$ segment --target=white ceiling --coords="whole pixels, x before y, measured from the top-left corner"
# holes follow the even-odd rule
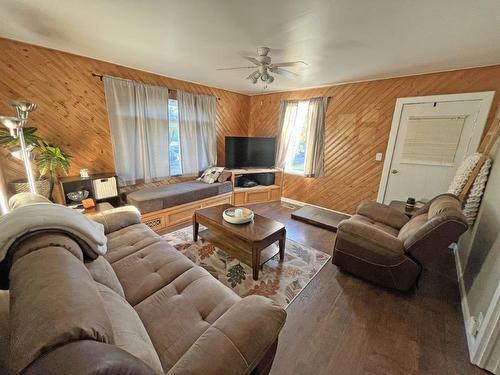
[[[0,36],[23,41],[177,78],[248,94],[304,88],[336,83],[414,74],[500,63],[500,0],[222,0],[114,0],[40,0],[36,1],[0,0]],[[265,91],[262,84],[255,85],[244,79],[250,71],[216,71],[216,68],[249,65],[241,56],[255,56],[258,46],[271,46],[273,62],[305,60],[310,66],[293,70],[302,76],[293,81],[280,76]]]

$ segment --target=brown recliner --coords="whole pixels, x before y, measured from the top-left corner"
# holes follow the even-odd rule
[[[461,202],[456,196],[449,194],[443,194],[436,197],[416,212],[414,216],[410,219],[404,214],[388,206],[375,202],[364,202],[360,204],[355,215],[339,224],[333,252],[332,262],[343,270],[385,287],[405,291],[410,289],[416,282],[421,272],[423,259],[440,255],[468,229],[467,221],[461,210]]]

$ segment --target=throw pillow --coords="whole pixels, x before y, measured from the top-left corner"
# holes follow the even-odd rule
[[[203,183],[211,184],[217,181],[217,180],[224,169],[224,167],[210,167],[205,170],[200,178],[200,181],[205,182]]]
[[[232,173],[228,171],[223,171],[220,175],[218,179],[218,182],[222,183],[230,180],[232,176]]]

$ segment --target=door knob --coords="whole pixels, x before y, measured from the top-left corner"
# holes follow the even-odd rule
[[[392,174],[397,174],[399,171],[395,169],[394,169],[392,170],[391,171]]]

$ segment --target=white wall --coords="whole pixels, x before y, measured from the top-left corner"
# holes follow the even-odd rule
[[[474,321],[479,321],[482,314],[486,323],[495,311],[494,301],[500,290],[500,148],[497,142],[497,146],[492,154],[494,160],[477,220],[472,229],[462,237],[459,246],[459,267],[462,271],[461,283],[462,301],[470,351],[473,362],[476,356],[476,349],[481,346],[480,342],[483,338],[480,331],[476,338],[472,333],[471,327]]]

